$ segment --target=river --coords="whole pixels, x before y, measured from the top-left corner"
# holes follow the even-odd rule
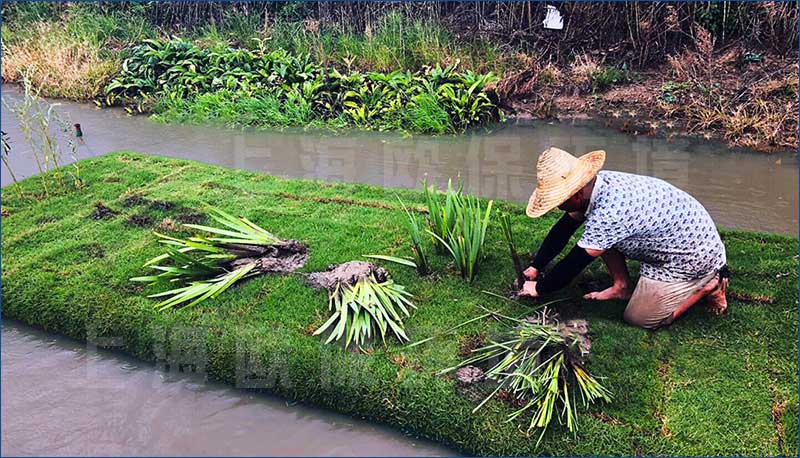
[[[78,159],[123,150],[177,157],[284,176],[365,183],[391,187],[417,187],[423,178],[444,185],[449,177],[462,179],[466,189],[481,196],[525,202],[534,186],[536,155],[551,145],[579,154],[596,149],[607,150],[606,168],[661,177],[691,193],[705,206],[720,226],[797,235],[798,223],[798,162],[795,153],[771,156],[729,149],[720,143],[681,139],[671,141],[645,136],[631,136],[588,122],[510,122],[488,133],[436,137],[399,135],[394,133],[350,132],[339,134],[324,132],[245,130],[211,126],[161,125],[143,116],[130,116],[120,109],[97,109],[91,104],[60,101],[59,111],[81,124],[84,135],[78,150]],[[443,455],[455,452],[372,424],[320,410],[163,372],[114,353],[100,351],[16,324],[2,324],[2,454],[57,455]],[[15,117],[2,106],[2,129],[10,134],[12,143],[11,166],[19,179],[38,172]],[[12,103],[20,98],[19,88],[3,86],[3,99]],[[3,187],[11,182],[7,169],[2,169]]]

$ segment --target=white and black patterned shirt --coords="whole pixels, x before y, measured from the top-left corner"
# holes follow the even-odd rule
[[[690,280],[700,278],[726,264],[726,252],[718,232],[709,214],[699,202],[687,193],[660,179],[613,171],[599,171],[585,216],[584,232],[577,245],[583,248],[601,250],[616,248],[627,257],[641,262],[640,275],[651,279],[666,282]]]

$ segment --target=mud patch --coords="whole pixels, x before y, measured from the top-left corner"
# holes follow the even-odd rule
[[[197,224],[202,223],[205,219],[205,215],[200,213],[190,212],[182,212],[175,216],[176,221],[183,224]]]
[[[383,282],[389,279],[388,272],[384,269],[366,261],[350,261],[341,264],[329,266],[326,271],[312,273],[307,276],[307,280],[311,286],[320,289],[333,289],[337,283],[345,283],[349,285],[355,285],[362,278],[373,276],[377,282]]]
[[[152,225],[153,221],[151,217],[147,215],[143,214],[134,214],[127,219],[126,222],[129,225],[143,228],[144,227],[148,227]]]
[[[458,353],[461,358],[467,358],[474,355],[472,355],[473,350],[482,346],[485,340],[482,335],[469,335],[462,338],[459,343],[459,353]]]
[[[519,409],[523,407],[527,404],[528,400],[524,398],[517,397],[512,391],[507,389],[503,389],[498,392],[495,398],[500,401],[505,403],[515,409]]]
[[[98,244],[94,243],[89,244],[81,245],[80,249],[84,254],[91,258],[104,258],[106,254],[102,246]]]
[[[742,293],[737,292],[728,290],[726,293],[729,299],[735,300],[748,303],[767,304],[772,304],[775,302],[775,298],[773,297],[762,295]]]
[[[255,263],[257,270],[261,273],[285,273],[292,272],[304,266],[308,258],[308,252],[307,247],[297,240],[288,240],[280,244],[267,246],[238,246],[243,252],[252,256],[239,258],[230,263],[231,268],[235,269],[246,265]],[[227,251],[237,254],[237,245],[230,245]]]
[[[147,200],[142,194],[138,193],[133,193],[128,195],[121,199],[120,204],[126,208],[130,208],[136,206],[141,205],[147,202]]]
[[[89,216],[90,218],[95,220],[108,219],[112,218],[119,213],[118,212],[107,207],[100,201],[98,201],[93,204],[94,208],[92,212]]]
[[[176,206],[174,202],[162,200],[154,200],[149,202],[148,206],[153,210],[162,211],[168,211],[174,209]]]

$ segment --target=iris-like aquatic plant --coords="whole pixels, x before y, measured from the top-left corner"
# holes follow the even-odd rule
[[[183,225],[210,233],[214,236],[205,237],[199,235],[183,239],[155,233],[162,243],[169,246],[167,252],[147,261],[144,265],[160,272],[156,275],[133,277],[131,281],[155,284],[162,283],[181,286],[148,297],[167,297],[153,307],[159,310],[164,310],[175,307],[191,307],[207,299],[216,297],[242,279],[263,273],[259,270],[258,257],[264,254],[264,247],[274,247],[284,245],[284,241],[243,217],[237,218],[221,210],[213,208],[209,211],[211,218],[226,228],[221,228],[192,224]]]
[[[462,278],[470,282],[474,280],[484,256],[483,247],[487,230],[489,225],[493,201],[489,201],[485,209],[481,205],[478,199],[470,194],[459,198],[460,204],[455,206],[455,222],[446,240],[434,232],[430,232],[447,250],[453,257],[456,267],[460,270]]]
[[[390,279],[380,282],[373,276],[360,279],[355,285],[338,283],[329,296],[329,307],[333,314],[313,335],[318,335],[330,329],[326,344],[344,337],[346,347],[353,343],[361,347],[368,339],[380,337],[383,343],[388,332],[403,342],[409,340],[404,330],[403,319],[410,315],[409,309],[416,308],[409,298],[413,297],[403,286],[396,284]]]
[[[448,180],[448,186],[442,200],[442,196],[437,190],[435,185],[428,185],[427,181],[423,182],[425,198],[428,211],[428,221],[435,248],[438,253],[442,254],[447,252],[446,243],[441,240],[447,240],[455,225],[457,214],[457,209],[462,206],[462,190],[463,186],[460,182],[456,188],[453,188],[451,180]]]

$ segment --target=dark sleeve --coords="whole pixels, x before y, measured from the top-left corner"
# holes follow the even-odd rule
[[[574,219],[566,213],[561,218],[551,229],[538,250],[531,265],[533,267],[540,271],[546,267],[550,262],[554,258],[563,250],[571,237],[583,222]]]
[[[541,295],[553,292],[563,288],[596,258],[589,255],[585,249],[576,245],[563,259],[556,264],[550,272],[540,281],[536,282],[536,287],[537,293]]]

